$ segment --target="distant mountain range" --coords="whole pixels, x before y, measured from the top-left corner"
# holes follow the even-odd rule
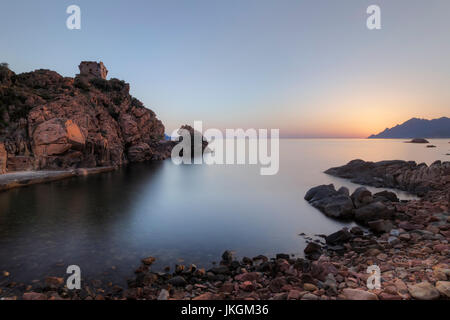
[[[450,118],[446,117],[441,117],[443,118],[429,120],[423,119],[413,118],[407,121],[402,124],[389,129],[389,127],[382,132],[368,137],[370,139],[382,138],[387,139],[396,139],[421,138],[450,138]]]

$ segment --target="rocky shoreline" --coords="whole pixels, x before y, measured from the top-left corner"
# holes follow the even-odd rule
[[[62,180],[81,176],[85,176],[109,172],[116,170],[117,168],[113,166],[107,167],[84,168],[60,170],[56,171],[49,170],[35,171],[23,171],[8,173],[0,175],[0,192],[12,189],[38,184]]]
[[[372,195],[366,188],[359,188],[351,194],[344,188],[337,190],[332,186],[321,186],[312,189],[305,198],[311,202],[320,202],[314,206],[326,214],[338,219],[355,219],[368,228],[360,227],[340,230],[330,235],[303,235],[308,241],[304,258],[296,258],[288,254],[277,254],[273,259],[265,256],[245,257],[237,261],[229,250],[224,252],[220,263],[208,270],[191,266],[176,265],[174,272],[152,272],[151,265],[157,260],[153,257],[142,258],[142,264],[135,272],[136,276],[128,281],[128,288],[113,286],[106,288],[84,285],[82,290],[67,290],[62,278],[49,277],[41,284],[29,287],[22,294],[2,297],[9,299],[43,300],[74,299],[100,300],[109,299],[128,299],[165,300],[178,299],[207,300],[403,300],[417,299],[421,300],[450,299],[450,226],[449,201],[450,167],[448,162],[437,162],[429,167],[408,162],[392,161],[373,163],[355,160],[345,166],[331,169],[327,173],[348,178],[367,184],[412,191],[423,196],[418,200],[401,201],[391,192],[383,192]],[[377,264],[381,273],[381,288],[369,290],[367,286],[368,273],[366,268]],[[361,215],[361,209],[368,206],[364,211],[367,215]],[[344,211],[344,216],[335,214]]]

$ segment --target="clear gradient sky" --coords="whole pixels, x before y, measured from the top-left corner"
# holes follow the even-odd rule
[[[16,74],[42,68],[52,69],[65,76],[75,76],[80,60],[102,60],[110,71],[108,76],[125,80],[131,84],[131,93],[156,112],[169,133],[182,124],[202,119],[205,127],[228,128],[281,128],[281,136],[314,137],[365,137],[413,117],[432,118],[450,115],[450,0],[306,0],[131,0],[127,1],[109,0],[44,0],[40,1],[2,0],[0,14],[0,60],[7,62]],[[369,31],[366,26],[366,8],[377,3],[382,9],[382,30]],[[66,29],[66,8],[72,4],[80,5],[82,12],[82,30]]]

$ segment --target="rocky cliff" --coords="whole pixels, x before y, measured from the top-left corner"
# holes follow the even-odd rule
[[[138,100],[129,94],[129,84],[117,79],[107,80],[100,76],[96,76],[97,71],[86,68],[92,65],[104,66],[83,61],[80,65],[80,74],[73,78],[63,77],[54,71],[42,70],[20,74],[15,74],[5,65],[0,66],[0,173],[13,171],[108,166],[118,166],[131,162],[165,159],[169,157],[172,143],[164,140],[164,127],[153,111],[148,109]],[[104,70],[98,74],[105,74]]]

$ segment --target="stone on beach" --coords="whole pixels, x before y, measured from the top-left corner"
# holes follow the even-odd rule
[[[440,293],[433,285],[428,282],[422,282],[420,283],[408,286],[409,293],[410,293],[413,298],[420,300],[434,300],[439,298],[440,297]]]
[[[378,300],[378,298],[376,294],[366,291],[358,289],[355,289],[347,288],[343,290],[343,293],[348,300]]]

